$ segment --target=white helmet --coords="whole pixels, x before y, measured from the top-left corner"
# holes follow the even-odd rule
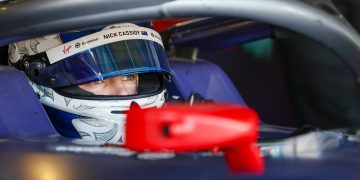
[[[151,29],[128,23],[110,25],[100,30],[93,29],[84,31],[76,31],[57,34],[14,43],[9,45],[9,63],[26,73],[34,90],[37,94],[55,128],[62,136],[113,143],[122,143],[124,139],[125,111],[129,109],[130,103],[135,102],[143,108],[156,107],[162,106],[165,100],[166,91],[163,80],[169,78],[169,68],[165,52],[160,35]],[[81,85],[108,80],[129,75],[136,75],[136,91],[131,94],[120,95],[110,94],[101,95],[82,89]]]

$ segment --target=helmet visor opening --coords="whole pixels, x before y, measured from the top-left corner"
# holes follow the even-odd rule
[[[97,99],[101,100],[118,99],[130,99],[136,97],[148,96],[163,90],[164,89],[163,82],[162,74],[158,73],[146,73],[142,74],[134,74],[131,76],[119,76],[109,79],[104,82],[97,83],[99,82],[88,83],[80,85],[75,85],[64,87],[59,88],[55,88],[55,91],[59,93],[68,97],[76,98],[81,99]],[[128,77],[137,77],[134,79],[135,85],[131,82],[126,82],[129,81],[134,81]],[[127,80],[125,83],[121,82],[126,78]],[[88,87],[84,88],[84,85]]]

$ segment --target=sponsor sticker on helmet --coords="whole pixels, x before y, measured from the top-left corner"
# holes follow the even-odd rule
[[[137,39],[148,40],[153,41],[163,46],[162,41],[160,34],[155,31],[151,29],[135,26],[130,27],[122,27],[121,30],[118,28],[107,29],[75,40],[69,42],[57,47],[51,49],[46,51],[50,64],[55,63],[63,59],[86,50],[103,45],[112,43],[114,42]]]

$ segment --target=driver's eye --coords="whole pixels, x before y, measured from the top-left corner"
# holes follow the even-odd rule
[[[124,75],[126,76],[122,76],[122,81],[129,81],[133,80],[134,75]]]
[[[104,82],[104,80],[99,80],[101,81],[96,81],[89,84],[93,85],[98,85]]]

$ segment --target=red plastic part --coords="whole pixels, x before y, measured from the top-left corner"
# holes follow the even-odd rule
[[[148,109],[141,109],[137,104],[133,104],[127,114],[126,133],[125,146],[130,149],[141,152],[146,151],[153,151],[157,152],[162,151],[183,152],[220,149],[225,152],[225,157],[232,173],[239,173],[243,172],[252,173],[261,173],[263,170],[263,160],[256,145],[258,133],[258,125],[259,121],[256,112],[249,108],[237,105],[217,104],[195,104],[194,106],[175,104],[167,104],[165,108],[159,109],[154,108]]]
[[[184,18],[178,18],[176,19],[170,19],[160,20],[156,20],[152,22],[153,24],[154,31],[155,30],[159,32],[163,31],[167,29],[172,26],[185,21],[191,20],[192,19]]]

